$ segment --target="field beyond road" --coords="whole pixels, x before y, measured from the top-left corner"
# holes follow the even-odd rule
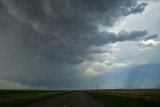
[[[23,107],[21,106],[26,105],[32,103],[33,103],[47,99],[61,95],[63,95],[69,93],[69,91],[57,91],[59,90],[55,91],[39,90],[0,90],[0,107]]]
[[[113,106],[114,107],[160,107],[160,90],[158,89],[131,89],[133,90],[129,89],[131,90],[93,90],[87,91],[85,92],[96,98],[102,100],[107,103]]]

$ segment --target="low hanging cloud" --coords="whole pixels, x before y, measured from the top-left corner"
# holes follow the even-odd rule
[[[0,80],[0,89],[31,89],[31,86],[22,84],[17,82],[9,81],[4,80]]]
[[[102,32],[98,30],[98,25],[103,25],[109,27],[111,27],[118,21],[122,18],[131,14],[135,14],[142,13],[147,5],[147,3],[138,4],[136,0],[77,0],[31,0],[0,0],[0,41],[2,41],[0,47],[2,52],[0,56],[1,59],[0,64],[1,67],[0,72],[2,74],[0,78],[10,80],[14,80],[33,85],[39,86],[44,85],[60,87],[71,83],[74,78],[75,82],[71,84],[76,86],[76,78],[81,80],[80,71],[76,67],[87,60],[89,54],[96,53],[91,51],[87,51],[94,47],[99,47],[107,44],[126,41],[136,41],[147,35],[149,33],[146,31],[134,31],[130,32],[122,31],[117,34],[109,32]],[[101,53],[101,51],[95,51],[97,53]],[[61,80],[58,78],[63,76]],[[89,68],[89,72],[91,71]]]
[[[0,89],[12,89],[16,90],[14,89],[28,90],[41,90],[39,89],[43,90],[47,90],[51,88],[45,87],[41,86],[43,87],[37,87],[24,84],[17,82],[12,81],[2,80],[0,78]]]

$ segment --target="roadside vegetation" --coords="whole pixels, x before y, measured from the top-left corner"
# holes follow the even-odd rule
[[[46,91],[42,90],[44,91],[40,90],[0,90],[0,107],[23,107],[21,106],[36,102],[51,98],[57,96],[69,93],[69,91],[50,91],[44,90]]]
[[[142,89],[138,90],[90,90],[85,92],[89,94],[92,96],[93,96],[99,100],[101,100],[105,102],[113,107],[160,107],[160,90],[156,89]]]

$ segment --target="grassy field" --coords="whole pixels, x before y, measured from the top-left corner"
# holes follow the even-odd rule
[[[20,107],[24,105],[32,103],[43,100],[48,99],[52,97],[62,95],[70,92],[68,91],[50,91],[34,90],[0,90],[0,107]]]
[[[160,107],[160,90],[156,89],[141,89],[139,90],[92,90],[85,92],[89,94],[90,94],[90,95],[95,97],[100,100],[102,100],[110,105],[112,105],[114,107]]]

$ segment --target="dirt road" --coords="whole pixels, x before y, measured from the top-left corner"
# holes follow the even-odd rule
[[[80,91],[76,91],[66,95],[60,96],[47,100],[36,103],[26,106],[23,107],[109,107],[104,103],[100,102],[96,100],[90,96],[86,94],[85,93]]]

